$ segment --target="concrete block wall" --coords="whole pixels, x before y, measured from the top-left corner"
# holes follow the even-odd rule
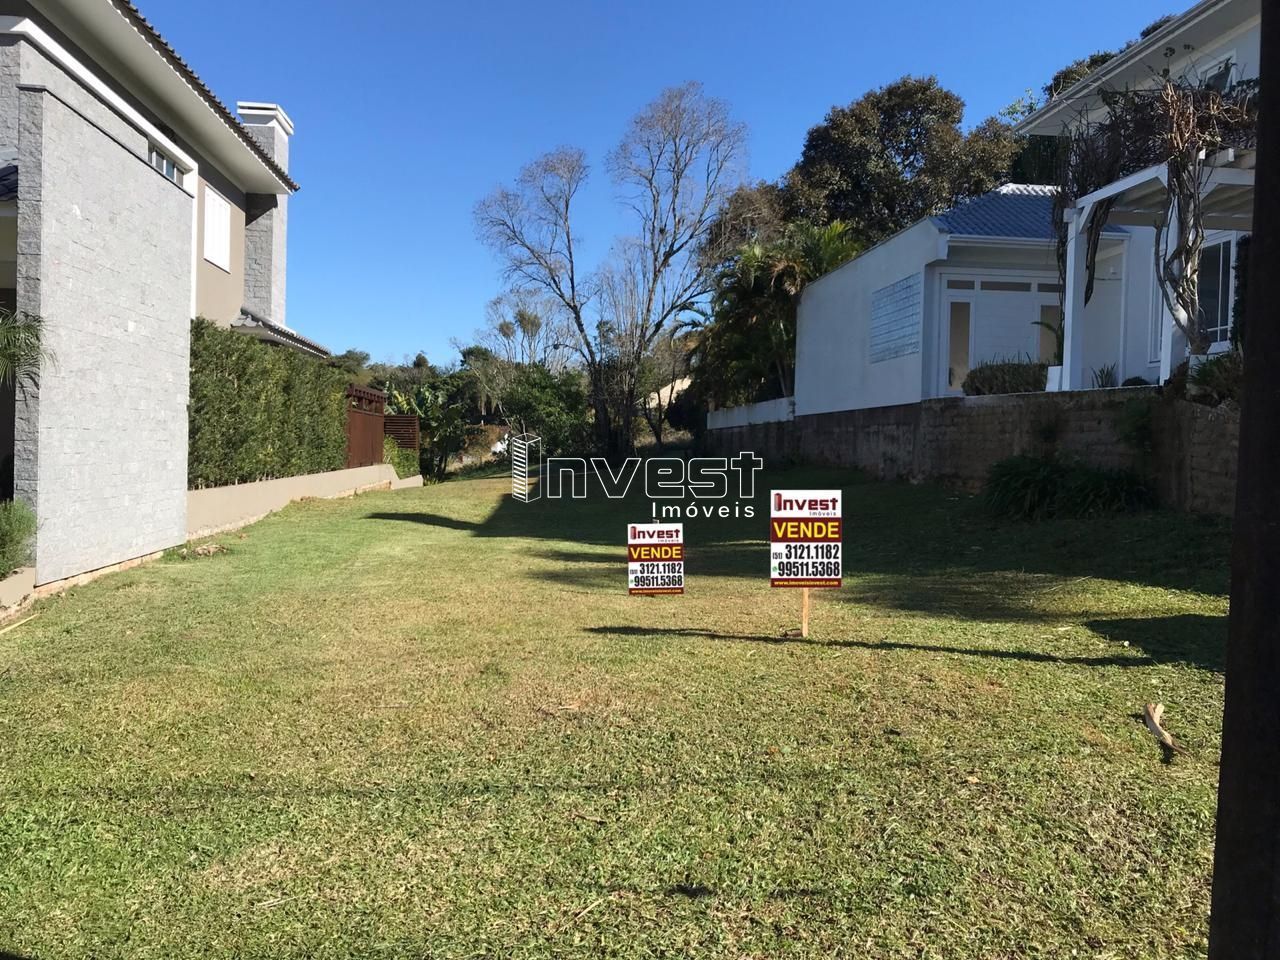
[[[702,441],[709,451],[723,456],[750,449],[773,465],[795,462],[856,468],[883,479],[942,480],[975,491],[980,489],[993,463],[1011,456],[1052,451],[1106,469],[1133,469],[1149,477],[1161,503],[1176,509],[1225,515],[1233,511],[1239,427],[1239,412],[1228,406],[1212,408],[1184,401],[1158,399],[1154,387],[1109,390],[935,399],[920,403],[801,416],[791,421],[748,424],[707,431]],[[1152,450],[1143,454],[1124,436],[1136,403],[1151,410]]]
[[[16,494],[35,504],[37,514],[36,581],[41,584],[151,553],[185,541],[192,197],[148,166],[145,138],[117,120],[69,79],[42,64],[37,51],[24,71],[19,103],[19,308],[44,316],[51,362],[44,364],[38,391],[29,391],[18,404]],[[28,76],[48,81],[47,85],[25,85]]]
[[[288,196],[252,194],[246,198],[244,305],[254,312],[282,325],[286,324],[286,281]],[[287,170],[289,162],[289,135],[278,122],[263,122],[261,117],[241,117],[248,132],[283,169]]]

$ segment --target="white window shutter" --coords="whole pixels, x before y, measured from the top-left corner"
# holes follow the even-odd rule
[[[204,188],[204,222],[203,253],[204,259],[230,273],[230,203],[206,184]]]

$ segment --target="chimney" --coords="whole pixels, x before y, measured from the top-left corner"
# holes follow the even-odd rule
[[[277,194],[247,194],[246,199],[244,305],[249,311],[285,327],[287,223],[288,192]],[[243,125],[268,156],[287,173],[289,164],[289,142],[294,129],[292,121],[278,104],[241,101],[237,103],[237,112]]]

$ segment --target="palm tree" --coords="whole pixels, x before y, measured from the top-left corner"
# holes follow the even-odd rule
[[[48,359],[48,352],[42,347],[43,333],[43,318],[0,307],[0,383],[9,386],[21,381],[33,383],[38,375],[41,362]]]
[[[803,222],[790,225],[781,239],[768,245],[752,244],[742,247],[719,274],[714,301],[712,327],[722,325],[720,340],[731,337],[757,354],[755,363],[742,363],[742,371],[754,370],[762,380],[774,380],[783,397],[793,395],[796,316],[800,296],[805,286],[856,256],[861,248],[846,224],[837,221],[823,227]]]

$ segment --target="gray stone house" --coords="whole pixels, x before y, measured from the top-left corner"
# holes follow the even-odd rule
[[[287,172],[292,122],[280,107],[267,103],[239,103],[238,116],[226,108],[128,0],[0,0],[0,303],[44,317],[50,360],[36,386],[22,386],[0,403],[0,457],[13,464],[3,490],[33,505],[37,514],[36,583],[48,583],[153,553],[186,540],[189,323],[196,314],[264,339],[323,356],[325,350],[285,325],[287,200],[297,187]]]

